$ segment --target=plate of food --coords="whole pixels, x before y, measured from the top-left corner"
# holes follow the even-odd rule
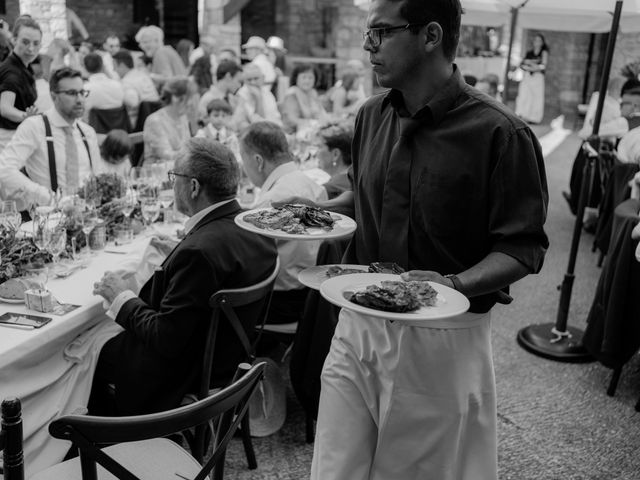
[[[322,283],[328,279],[344,275],[364,273],[369,272],[369,267],[365,265],[339,264],[333,264],[331,265],[320,265],[307,268],[301,271],[298,275],[298,280],[304,285],[315,290],[319,290]]]
[[[319,240],[345,237],[355,231],[356,227],[355,221],[349,217],[318,208],[299,204],[287,204],[280,207],[262,208],[246,211],[235,217],[235,223],[242,228],[271,238],[287,240]]]
[[[434,282],[418,281],[404,282],[399,275],[374,273],[363,273],[338,276],[324,281],[319,288],[323,297],[335,305],[366,315],[393,320],[426,320],[452,317],[466,312],[470,306],[469,301],[463,294],[451,288]]]
[[[40,284],[31,279],[21,278],[11,278],[0,284],[0,302],[12,304],[21,304],[25,303],[25,291],[34,288],[39,288]]]

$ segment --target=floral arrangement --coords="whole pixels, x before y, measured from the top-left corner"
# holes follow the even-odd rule
[[[32,238],[18,235],[16,230],[3,224],[0,224],[0,255],[1,259],[0,268],[0,283],[12,278],[22,276],[26,267],[30,265],[49,263],[53,258],[49,252],[40,250],[35,244]]]

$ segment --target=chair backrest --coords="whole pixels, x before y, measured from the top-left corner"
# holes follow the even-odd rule
[[[23,441],[23,433],[21,413],[21,404],[19,399],[15,398],[7,398],[2,402],[1,411],[0,448],[3,453],[3,467],[0,471],[3,475],[4,480],[24,480],[24,462],[22,445]]]
[[[98,134],[105,134],[114,129],[121,129],[127,132],[132,130],[128,113],[124,105],[113,109],[90,109],[89,112],[88,122]]]
[[[209,304],[212,309],[212,320],[209,325],[202,365],[198,398],[205,398],[209,392],[217,331],[221,314],[227,319],[238,336],[245,350],[246,356],[246,361],[254,361],[254,346],[250,344],[248,336],[235,310],[237,308],[262,302],[261,306],[257,311],[255,322],[250,319],[245,319],[245,323],[254,325],[263,322],[268,312],[274,283],[280,268],[279,256],[273,270],[267,278],[253,285],[237,289],[231,289],[219,290],[210,297]]]
[[[121,480],[140,480],[100,448],[112,444],[144,440],[161,437],[185,430],[212,420],[220,419],[213,454],[193,480],[203,480],[211,471],[224,453],[246,410],[250,399],[264,374],[265,362],[250,366],[246,364],[241,366],[247,373],[227,387],[208,397],[188,405],[168,411],[146,415],[125,417],[98,417],[75,415],[67,415],[52,422],[48,428],[53,437],[71,441],[79,447],[83,480],[97,480],[96,462]]]
[[[136,124],[134,127],[134,131],[143,131],[145,121],[147,117],[156,111],[162,108],[163,104],[161,101],[142,101],[138,108],[138,115]]]

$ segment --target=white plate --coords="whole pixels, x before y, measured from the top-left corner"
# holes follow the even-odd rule
[[[265,236],[276,239],[289,240],[316,240],[342,238],[354,232],[356,228],[356,224],[354,220],[347,216],[327,211],[335,220],[332,230],[328,231],[321,228],[307,228],[307,233],[301,234],[290,234],[278,229],[262,229],[244,220],[244,216],[266,210],[276,210],[273,208],[258,208],[241,213],[235,217],[235,223],[240,227],[246,230]]]
[[[415,311],[405,313],[387,312],[366,307],[353,303],[345,298],[343,293],[361,291],[370,285],[379,285],[384,280],[401,281],[400,275],[372,273],[362,273],[335,277],[322,283],[320,289],[322,296],[330,302],[338,306],[367,315],[392,320],[424,320],[448,318],[459,315],[467,311],[470,305],[469,300],[459,292],[446,286],[433,282],[428,282],[438,293],[436,305],[432,307],[422,307]]]
[[[368,272],[368,266],[364,265],[340,264],[334,264],[332,265],[323,265],[310,267],[303,270],[298,274],[298,278],[299,282],[308,287],[317,290],[319,290],[322,283],[334,277],[329,277],[326,275],[328,268],[337,266],[346,269],[357,269],[364,273]],[[352,274],[344,274],[348,276]],[[337,275],[341,277],[345,275]]]
[[[25,303],[24,298],[22,299],[12,299],[0,297],[0,302],[4,303],[13,304],[23,304]]]

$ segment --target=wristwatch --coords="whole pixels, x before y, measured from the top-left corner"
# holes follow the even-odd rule
[[[451,280],[452,283],[455,289],[455,290],[460,291],[462,290],[462,285],[460,279],[454,274],[448,274],[444,276],[444,277],[450,280]]]

